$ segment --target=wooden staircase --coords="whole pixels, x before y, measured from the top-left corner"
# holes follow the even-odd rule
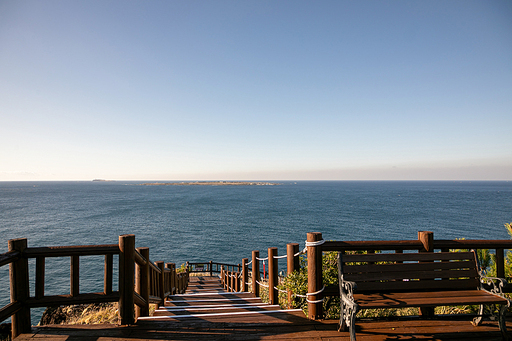
[[[258,316],[260,319],[263,314],[282,314],[301,310],[283,310],[277,305],[270,305],[263,303],[259,297],[254,297],[252,293],[234,292],[228,292],[224,290],[218,277],[202,276],[190,277],[189,285],[185,294],[173,295],[168,297],[165,302],[165,305],[158,308],[151,317],[140,317],[139,321],[161,320],[181,320],[198,319],[212,321],[221,318],[224,320],[233,318],[242,317],[246,318],[252,315]]]

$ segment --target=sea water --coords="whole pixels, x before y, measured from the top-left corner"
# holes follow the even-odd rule
[[[150,247],[150,259],[176,263],[213,261],[239,264],[244,257],[251,258],[251,250],[260,250],[260,255],[265,256],[268,247],[278,247],[278,255],[285,254],[287,243],[299,243],[302,249],[307,232],[322,232],[325,240],[376,240],[417,239],[417,231],[424,230],[433,231],[435,239],[509,239],[504,224],[512,222],[512,182],[354,181],[281,182],[275,186],[147,186],[137,182],[0,182],[0,253],[7,252],[7,241],[16,238],[28,238],[28,247],[63,245],[116,244],[121,234],[136,234],[136,247]],[[69,294],[70,258],[48,258],[46,262],[45,294]],[[80,258],[80,292],[97,292],[103,289],[103,257],[90,256]],[[8,266],[0,267],[0,307],[9,302]],[[31,295],[35,295],[33,283],[35,263],[32,259],[29,264],[31,275]],[[33,323],[37,323],[40,313],[33,314]]]

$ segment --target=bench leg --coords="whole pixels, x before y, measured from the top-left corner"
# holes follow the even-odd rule
[[[347,327],[349,328],[350,340],[352,341],[356,341],[356,330],[355,325],[356,315],[358,310],[357,306],[349,306],[345,304],[341,303],[340,319],[338,331],[346,331]]]
[[[484,305],[482,304],[479,309],[479,316],[474,318],[472,322],[473,325],[476,326],[480,325],[481,321],[482,322],[484,311]]]
[[[350,340],[352,341],[356,341],[356,335],[355,318],[355,312],[351,315],[349,328],[350,336]]]
[[[505,318],[508,307],[507,305],[503,305],[500,307],[499,314],[499,325],[503,340],[509,340],[506,328],[506,323]]]
[[[343,304],[343,299],[340,299],[340,318],[339,322],[338,329],[339,332],[346,331],[347,327],[347,324],[345,320],[345,309],[346,307],[344,303]]]

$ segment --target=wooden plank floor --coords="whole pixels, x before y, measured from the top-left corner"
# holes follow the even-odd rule
[[[336,321],[309,321],[301,311],[282,311],[279,307],[262,304],[261,300],[247,293],[228,293],[221,289],[218,277],[192,277],[186,295],[171,296],[166,302],[165,307],[160,307],[155,313],[153,318],[140,319],[135,326],[95,325],[66,325],[34,327],[32,333],[19,336],[16,341],[37,339],[63,341],[95,341],[112,340],[121,341],[156,340],[224,340],[228,341],[243,340],[277,340],[281,341],[304,340],[330,340],[349,341],[348,332],[340,333],[336,331]],[[482,326],[475,327],[470,324],[468,316],[458,320],[421,320],[417,319],[382,321],[361,321],[357,323],[357,339],[363,341],[396,340],[502,340],[497,322],[484,322]],[[512,331],[512,322],[507,322],[508,329]]]

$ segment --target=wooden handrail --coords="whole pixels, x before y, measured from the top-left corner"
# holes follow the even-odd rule
[[[53,306],[87,304],[98,303],[115,302],[119,301],[120,295],[118,291],[113,292],[113,293],[106,295],[100,292],[98,293],[86,293],[80,294],[76,296],[66,295],[51,295],[45,296],[41,299],[37,299],[34,297],[29,298],[26,302],[26,305],[31,308],[37,308]]]
[[[441,249],[445,248],[450,249],[512,249],[512,240],[434,240],[433,243],[434,249]]]
[[[81,256],[101,255],[112,254],[119,254],[119,244],[112,244],[110,245],[93,245],[61,246],[39,247],[31,247],[26,249],[23,254],[26,257],[31,258],[35,258],[39,256],[44,257],[58,257]]]
[[[136,305],[140,307],[145,307],[149,302],[144,299],[141,295],[136,292],[134,292],[134,300]]]
[[[322,246],[322,251],[359,251],[372,249],[375,250],[419,250],[423,248],[423,244],[417,240],[393,240],[391,241],[326,241]]]
[[[145,257],[141,255],[141,254],[136,248],[135,253],[135,263],[136,261],[137,265],[144,266],[146,265],[147,261]]]
[[[18,251],[17,250],[8,252],[5,253],[0,255],[0,267],[15,262],[20,259],[21,255],[22,254]]]
[[[188,263],[190,272],[210,272],[210,273],[214,272],[219,273],[221,272],[220,267],[227,267],[232,269],[236,268],[240,270],[241,266],[240,264],[232,264],[209,261],[206,261],[208,262],[190,262]],[[195,270],[195,266],[197,266],[198,265],[205,265],[205,268],[202,270]],[[212,267],[215,266],[215,269]]]
[[[17,313],[24,306],[19,302],[12,302],[1,308],[0,309],[0,321],[4,321],[6,319]]]
[[[372,249],[377,250],[420,250],[423,248],[423,244],[417,240],[391,240],[389,241],[326,241],[322,246],[322,251],[359,251]],[[433,240],[433,249],[495,249],[499,248],[508,249],[512,249],[512,240],[459,240]]]
[[[161,271],[153,262],[149,262],[149,265],[151,269],[152,270],[159,274],[161,274]]]

